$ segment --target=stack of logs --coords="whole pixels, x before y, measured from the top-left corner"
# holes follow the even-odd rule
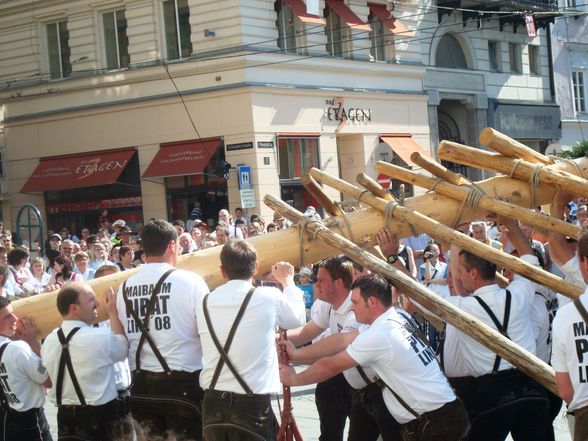
[[[302,179],[304,184],[331,217],[322,222],[310,220],[280,200],[268,195],[263,199],[267,205],[298,225],[292,228],[248,239],[257,249],[260,260],[260,273],[266,273],[277,260],[288,260],[296,265],[316,262],[337,253],[343,253],[372,270],[390,278],[399,289],[445,321],[471,336],[556,393],[554,373],[551,367],[484,324],[453,306],[421,285],[364,249],[375,246],[375,233],[386,224],[394,234],[406,237],[423,232],[437,240],[454,244],[525,277],[572,298],[580,296],[582,289],[508,254],[496,250],[453,229],[455,224],[483,218],[490,212],[514,218],[542,230],[554,231],[577,239],[580,233],[579,227],[535,212],[528,208],[551,202],[556,189],[563,188],[574,195],[588,197],[588,181],[584,178],[588,165],[588,157],[570,161],[558,161],[547,157],[487,127],[481,134],[479,142],[498,153],[493,153],[451,142],[441,142],[438,151],[439,158],[503,174],[486,180],[473,183],[415,152],[410,159],[432,175],[413,171],[382,162],[376,164],[376,171],[407,183],[423,187],[430,192],[406,199],[400,203],[365,174],[358,175],[359,187],[315,169]],[[41,338],[61,323],[55,304],[56,291],[14,302],[14,308],[19,316],[33,316]],[[220,246],[179,257],[177,267],[202,274],[211,289],[222,283],[219,268]],[[345,214],[323,191],[321,185],[333,187],[349,198],[355,199],[368,208]],[[99,300],[103,300],[109,286],[117,287],[137,270],[132,270],[89,281]],[[106,317],[104,310],[99,309],[99,320]]]

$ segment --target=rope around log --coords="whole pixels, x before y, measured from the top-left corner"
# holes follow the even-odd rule
[[[315,240],[318,234],[322,229],[326,229],[324,223],[315,219],[311,218],[306,218],[298,222],[297,227],[299,235],[300,253],[300,267],[302,267],[304,263],[304,234],[305,230],[307,230],[307,226],[312,223],[316,223],[321,226],[314,231],[308,231],[308,232],[312,234],[312,239]]]
[[[454,220],[451,227],[454,229],[460,224],[462,218],[465,213],[466,208],[477,208],[481,199],[485,194],[479,187],[471,185],[469,191],[467,195],[462,202]]]

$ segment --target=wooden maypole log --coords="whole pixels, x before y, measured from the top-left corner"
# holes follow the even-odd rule
[[[367,194],[357,187],[317,169],[313,168],[310,173],[317,181],[330,186],[354,198],[361,198],[363,202],[383,212],[387,210],[388,203],[395,204],[390,211],[391,216],[412,225],[416,228],[441,241],[451,243],[498,265],[514,272],[571,298],[579,297],[583,293],[583,289],[567,282],[561,278],[528,263],[516,257],[496,249],[427,217],[422,214],[395,203],[386,201],[371,194]]]
[[[519,220],[524,223],[540,229],[544,229],[562,234],[569,237],[578,238],[581,232],[580,227],[561,220],[532,211],[504,201],[498,200],[485,195],[478,195],[475,205],[485,210]],[[389,163],[380,161],[375,164],[375,169],[378,173],[382,173],[405,182],[419,186],[436,192],[445,196],[462,201],[466,199],[472,191],[480,191],[474,187],[454,185]]]
[[[513,158],[519,158],[532,163],[543,164],[555,164],[555,159],[547,157],[523,144],[489,127],[482,130],[479,137],[480,143],[505,156]]]
[[[501,155],[488,152],[453,142],[444,141],[439,144],[438,155],[443,159],[458,163],[505,174],[520,180],[530,180],[535,173],[540,182],[563,189],[568,192],[578,196],[588,197],[588,181],[577,174],[586,174],[588,167],[588,158],[582,158],[574,163],[579,164],[577,168],[567,162],[563,162],[552,165],[544,166],[519,159],[508,158]]]
[[[394,285],[404,293],[436,315],[478,341],[542,384],[554,393],[557,393],[554,372],[552,368],[532,354],[511,341],[479,320],[456,307],[414,280],[381,260],[362,250],[351,242],[330,230],[317,221],[310,222],[306,220],[305,228],[312,236],[318,238],[317,243],[324,242],[329,246],[338,250],[367,268],[392,280]],[[301,222],[305,219],[302,214],[275,197],[266,194],[264,202],[274,210],[288,218],[294,218]]]

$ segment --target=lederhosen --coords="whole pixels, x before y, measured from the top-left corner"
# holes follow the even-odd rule
[[[496,355],[491,373],[477,377],[470,376],[466,377],[456,377],[448,378],[458,396],[464,403],[468,412],[473,429],[479,420],[492,414],[498,409],[505,409],[514,404],[518,405],[523,400],[527,400],[530,406],[535,404],[540,407],[544,404],[548,406],[547,399],[545,395],[530,378],[517,369],[500,370],[501,357]],[[473,296],[490,318],[500,334],[509,339],[508,328],[510,318],[512,294],[506,289],[504,316],[503,324],[499,321],[488,305],[478,296]]]
[[[275,440],[277,436],[277,423],[271,407],[271,398],[269,394],[255,394],[238,371],[229,357],[228,353],[239,325],[255,290],[253,286],[245,297],[230,329],[224,347],[220,342],[213,327],[212,321],[208,309],[208,294],[203,301],[203,312],[211,338],[219,354],[219,360],[214,370],[210,385],[204,392],[203,415],[203,432],[207,441],[224,440],[228,433],[234,434],[238,432],[240,440]],[[244,394],[225,391],[215,389],[222,370],[225,365],[243,390]]]
[[[200,370],[192,372],[172,371],[157,346],[149,332],[149,321],[158,296],[165,280],[176,268],[172,268],[164,273],[155,285],[145,311],[145,315],[142,319],[133,308],[126,291],[126,282],[123,283],[122,292],[127,314],[131,316],[141,333],[135,355],[135,369],[132,373],[131,395],[130,400],[133,417],[141,423],[150,427],[151,435],[165,435],[165,431],[172,430],[179,438],[201,439],[201,402],[203,393],[199,385]],[[141,369],[141,351],[145,342],[147,342],[161,366],[164,372],[154,372]]]
[[[61,344],[62,352],[60,356],[55,388],[58,411],[58,440],[103,441],[118,439],[118,427],[128,415],[128,407],[117,397],[107,403],[100,405],[88,405],[74,370],[69,349],[69,344],[73,337],[82,328],[74,327],[66,337],[61,327],[57,331],[57,336]],[[76,405],[66,405],[62,404],[63,383],[66,370],[69,376],[80,404]]]
[[[4,380],[0,388],[0,441],[50,441],[52,440],[47,421],[42,407],[38,408],[33,408],[26,411],[18,411],[11,408],[9,403],[10,401],[6,394]],[[9,340],[0,346],[0,366],[2,363],[2,359],[5,350],[10,342]]]

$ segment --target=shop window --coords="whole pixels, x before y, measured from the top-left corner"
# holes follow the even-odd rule
[[[128,67],[130,60],[128,50],[127,23],[124,10],[118,10],[109,12],[103,14],[103,22],[104,38],[106,58],[106,65],[108,69],[118,69]]]
[[[47,39],[47,44],[49,64],[49,73],[51,79],[65,78],[71,75],[72,70],[70,60],[69,35],[67,28],[67,21],[61,21],[46,25]]]
[[[326,23],[325,30],[327,37],[327,52],[335,57],[344,57],[344,40],[348,40],[348,27],[341,19],[341,18],[328,4],[325,9],[325,13]]]
[[[368,20],[371,25],[372,30],[370,33],[370,39],[371,43],[370,56],[373,61],[386,61],[390,58],[387,55],[389,48],[393,48],[394,42],[393,35],[389,33],[383,22],[372,12],[369,13]]]
[[[412,197],[414,194],[414,185],[403,182],[397,179],[391,179],[391,184],[389,189],[393,195],[398,199],[401,195],[401,185],[404,184],[404,197]],[[410,169],[410,167],[402,160],[398,154],[394,153],[393,152],[391,161],[389,160],[385,160],[388,162],[399,167]]]
[[[513,43],[509,43],[509,52],[510,72],[514,74],[522,74],[522,52],[520,44]]]
[[[166,49],[167,53],[167,58],[171,60],[189,57],[192,53],[190,18],[190,12],[187,0],[163,0],[163,11]]]
[[[318,148],[318,138],[278,138],[279,172],[279,177],[281,180],[288,179],[295,179],[299,178],[301,174],[308,173],[311,167],[320,167]]]
[[[436,52],[436,66],[440,67],[458,69],[468,69],[466,56],[461,45],[457,39],[457,38],[450,34],[444,34],[439,43]]]
[[[500,49],[500,42],[496,41],[488,41],[489,63],[489,67],[491,71],[496,72],[501,72],[502,68],[501,69],[502,63]]]
[[[277,14],[276,24],[278,32],[278,46],[283,52],[290,53],[297,53],[296,24],[296,16],[293,11],[292,8],[284,4],[283,0],[279,0],[275,2],[275,7]]]
[[[531,75],[539,76],[541,75],[540,62],[540,47],[535,45],[528,45],[529,57],[529,67]]]
[[[578,70],[572,71],[572,83],[574,102],[575,111],[578,113],[586,113],[586,101],[585,82],[584,77],[585,79],[584,71]]]
[[[566,3],[566,8],[568,8],[575,9],[577,6],[577,1],[575,0],[566,0],[565,5]]]

